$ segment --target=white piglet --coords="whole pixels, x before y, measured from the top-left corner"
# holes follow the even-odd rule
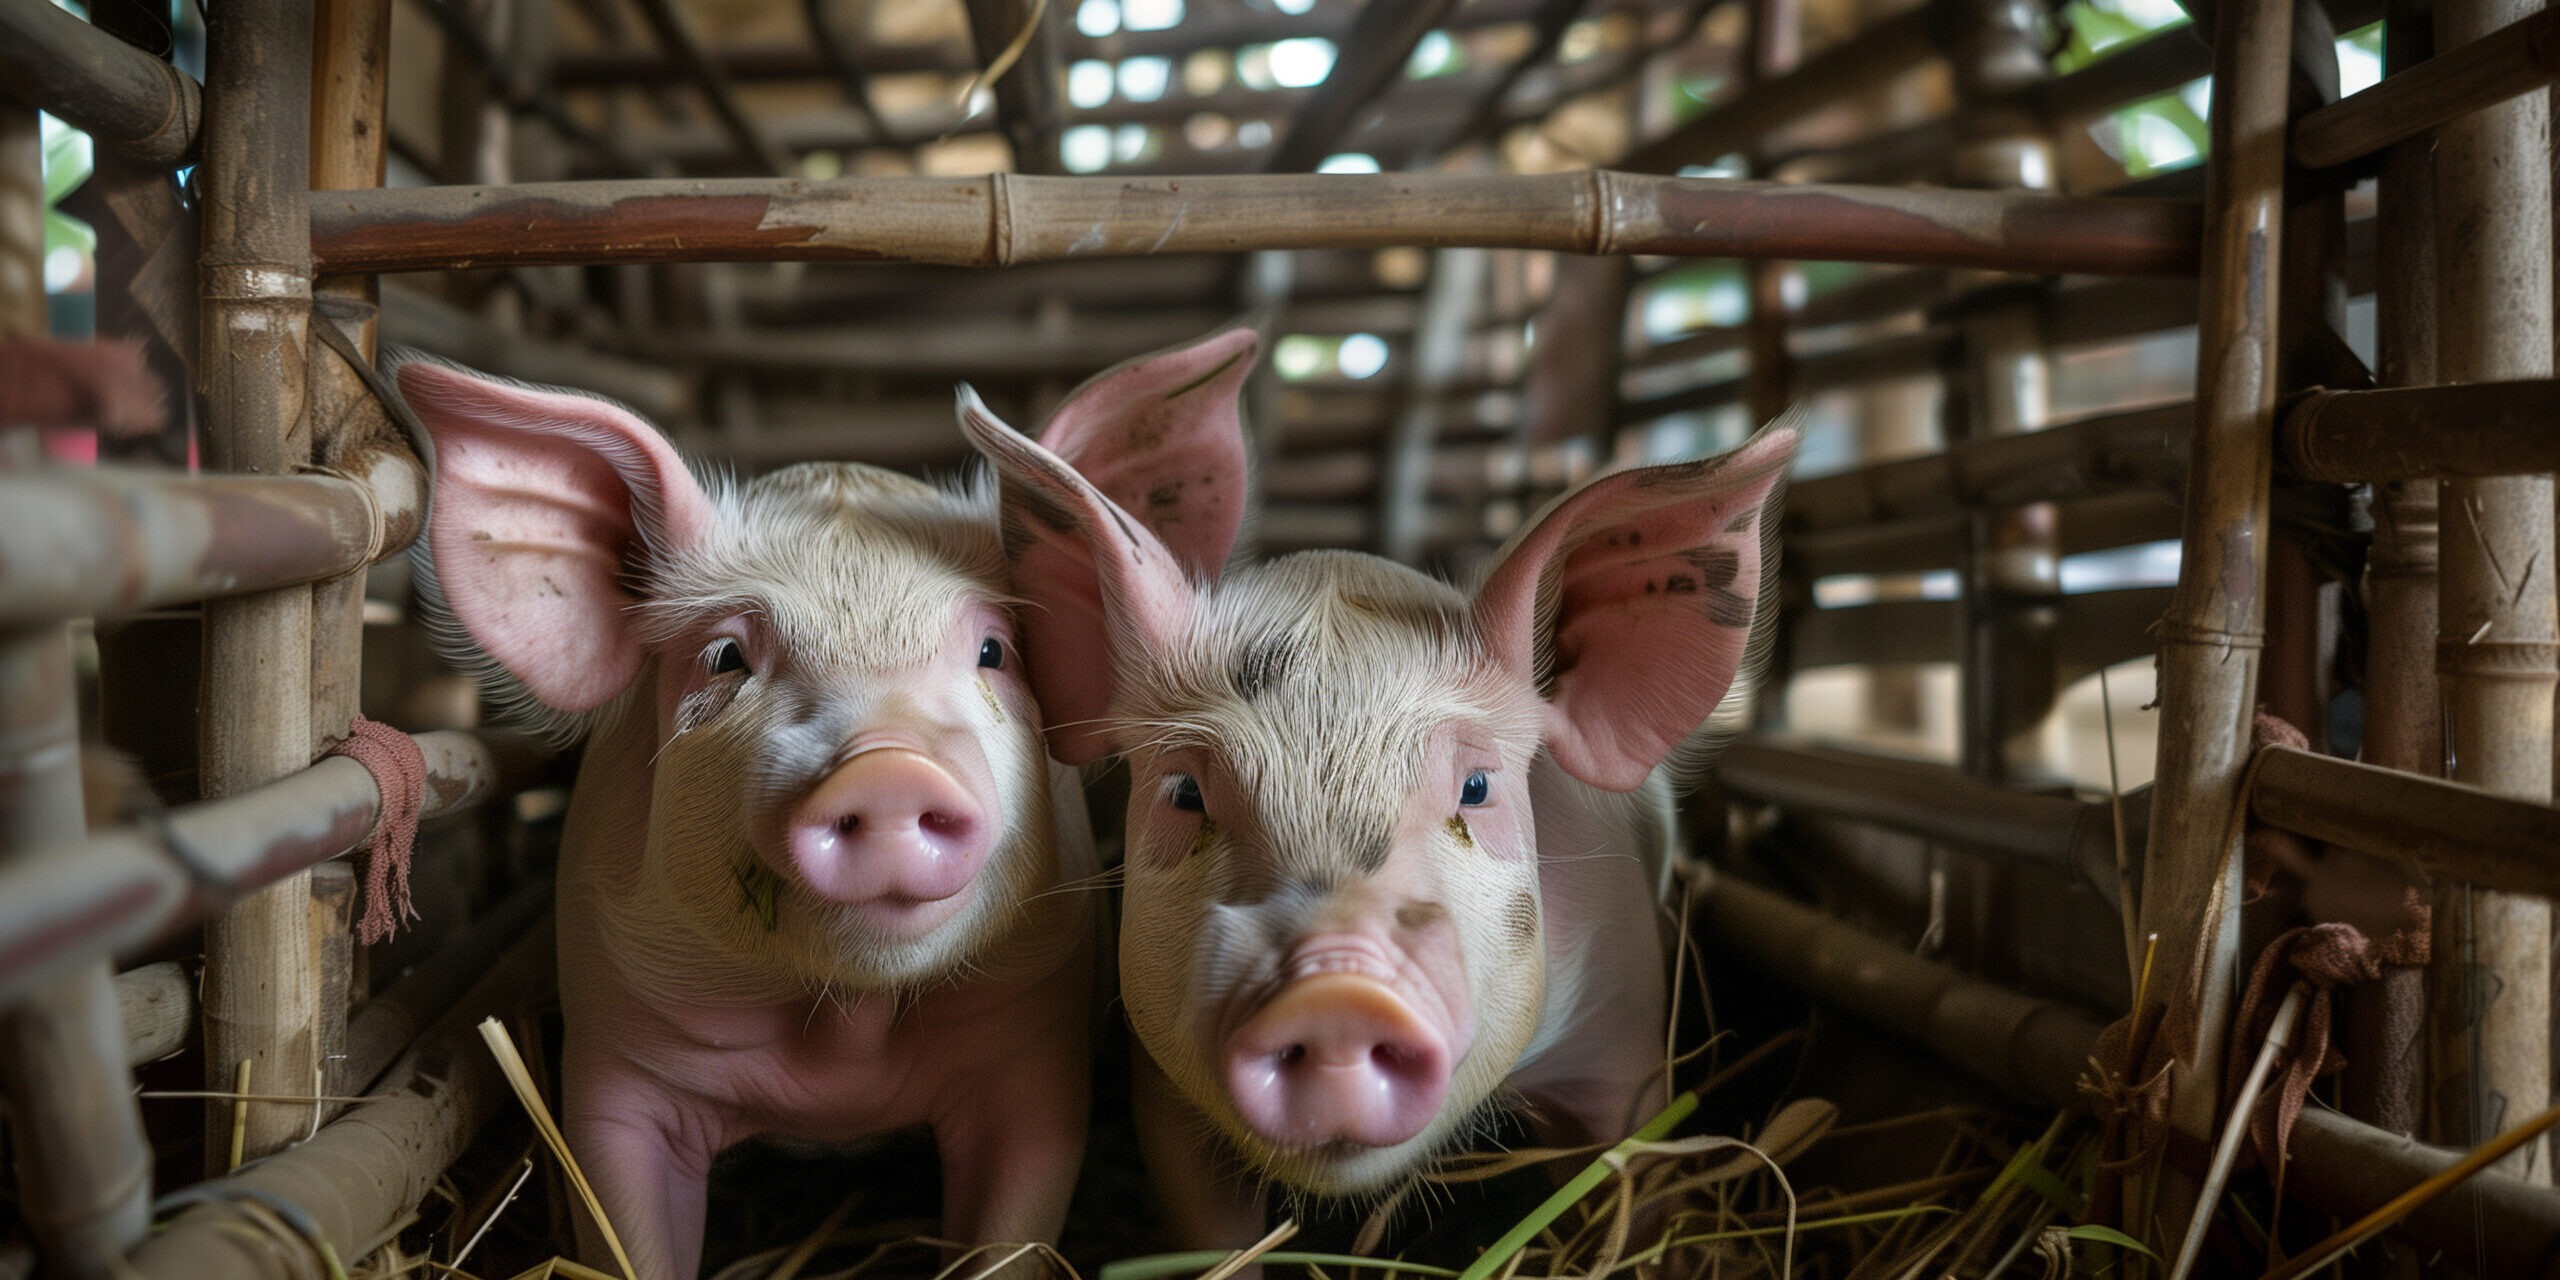
[[[1618,1139],[1662,1104],[1669,933],[1657,904],[1669,841],[1667,793],[1654,770],[1714,712],[1750,658],[1794,431],[1772,428],[1725,457],[1604,475],[1565,497],[1516,537],[1472,595],[1374,555],[1308,551],[1219,573],[1235,527],[1188,513],[1236,506],[1245,481],[1234,389],[1256,339],[1236,329],[1150,362],[1159,412],[1124,419],[1143,428],[1024,438],[964,395],[963,429],[997,469],[1031,684],[1049,718],[1052,753],[1071,763],[1123,755],[1131,772],[1120,967],[1123,1000],[1139,1041],[1139,1135],[1177,1230],[1194,1246],[1234,1247],[1261,1234],[1267,1183],[1329,1194],[1379,1192],[1466,1137],[1494,1103],[1520,1104],[1543,1141],[1575,1143]],[[1113,479],[1137,468],[1183,480],[1164,505],[1122,506]]]
[[[945,1234],[963,1242],[1051,1241],[1060,1229],[1083,1148],[1101,915],[1094,894],[1070,890],[1098,870],[1074,774],[1044,759],[1037,706],[1024,682],[992,503],[856,464],[805,464],[740,484],[697,479],[652,427],[610,402],[416,361],[398,367],[398,387],[436,443],[439,473],[425,543],[461,648],[554,729],[589,739],[564,831],[558,912],[566,1133],[643,1280],[692,1275],[698,1269],[708,1166],[721,1149],[757,1134],[839,1142],[909,1125],[930,1125],[942,1160]],[[603,1264],[602,1239],[587,1226],[581,1251]]]

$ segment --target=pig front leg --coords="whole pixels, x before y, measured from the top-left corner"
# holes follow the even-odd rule
[[[719,1145],[711,1119],[696,1102],[678,1096],[623,1063],[586,1060],[584,1055],[569,1051],[564,1062],[564,1133],[634,1267],[634,1280],[678,1280],[698,1273],[705,1216],[708,1169]],[[578,1216],[579,1256],[591,1265],[609,1270],[615,1265],[600,1229],[582,1211]]]
[[[1174,1240],[1184,1248],[1233,1250],[1253,1243],[1265,1233],[1265,1195],[1260,1181],[1247,1176],[1198,1112],[1181,1097],[1141,1044],[1132,1046],[1134,1124],[1141,1152]]]
[[[954,1107],[932,1123],[943,1172],[945,1237],[968,1244],[1035,1242],[1055,1244],[1063,1226],[1084,1150],[1091,1093],[1083,1037],[1071,1036],[1073,1054],[1041,1053],[1014,1058],[1009,1071],[982,1077]],[[1036,1268],[1017,1265],[1004,1274],[1037,1274]],[[980,1257],[989,1263],[1005,1251]]]

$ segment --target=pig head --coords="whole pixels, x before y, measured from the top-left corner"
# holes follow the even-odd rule
[[[1310,551],[1217,573],[1228,549],[1194,522],[1118,505],[1102,478],[1145,464],[1234,490],[1243,476],[1196,465],[1237,429],[1232,395],[1212,403],[1169,368],[1160,392],[1170,417],[1145,433],[1027,439],[967,403],[963,429],[997,468],[1016,588],[1034,607],[1025,658],[1061,760],[1125,756],[1131,773],[1120,973],[1125,1007],[1141,1044],[1141,1133],[1184,1235],[1227,1246],[1259,1235],[1261,1182],[1331,1194],[1381,1191],[1469,1133],[1495,1100],[1521,1101],[1552,1141],[1619,1138],[1662,1098],[1666,951],[1657,878],[1669,837],[1657,766],[1712,715],[1749,659],[1772,561],[1775,508],[1795,434],[1775,428],[1724,458],[1616,473],[1568,495],[1518,536],[1472,594],[1372,555]],[[1251,351],[1251,335],[1229,332],[1191,350],[1204,363]]]
[[[589,739],[563,840],[559,906],[566,1130],[642,1275],[691,1275],[697,1264],[708,1162],[722,1147],[762,1134],[837,1142],[908,1125],[931,1125],[943,1160],[946,1233],[965,1241],[1049,1239],[1060,1226],[1083,1142],[1099,911],[1090,893],[1058,892],[1097,870],[1071,771],[1053,777],[1022,668],[991,501],[855,464],[806,464],[740,484],[696,479],[658,432],[617,406],[573,392],[526,387],[419,360],[396,370],[403,395],[436,441],[439,468],[424,550],[458,649],[557,736]],[[607,1260],[592,1229],[583,1251]]]

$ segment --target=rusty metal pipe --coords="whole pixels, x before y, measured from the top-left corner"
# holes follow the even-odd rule
[[[989,267],[1061,259],[1280,249],[1482,246],[1591,253],[1758,257],[1891,262],[2110,275],[2187,275],[2198,263],[2200,209],[2191,201],[1673,178],[1602,170],[1548,175],[1364,174],[1069,178],[1000,174],[974,178],[634,181],[437,187],[319,193],[312,200],[312,248],[322,272],[443,270],[466,267],[695,261],[914,261]]]
[[[284,476],[190,475],[109,468],[0,474],[0,629],[77,617],[113,615],[295,585],[355,571],[406,546],[416,532],[426,503],[424,471],[404,452],[381,451],[365,458],[367,484],[332,475]]]
[[[45,0],[0,0],[0,90],[89,133],[97,144],[128,164],[150,170],[171,170],[194,162],[202,111],[202,88],[196,81],[161,61]]]
[[[2369,88],[2303,116],[2292,129],[2293,160],[2302,167],[2316,169],[2344,165],[2479,110],[2542,87],[2560,75],[2560,10],[2546,9],[2390,76]]]
[[[333,756],[285,778],[227,798],[185,806],[159,819],[36,850],[0,870],[0,1007],[12,1004],[43,983],[82,964],[140,948],[181,926],[203,919],[264,886],[360,846],[372,836],[381,798],[370,774],[353,760]],[[434,731],[417,737],[428,771],[424,816],[431,818],[476,804],[523,784],[540,755],[524,739]]]

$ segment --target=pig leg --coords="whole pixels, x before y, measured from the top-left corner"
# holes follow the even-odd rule
[[[948,1238],[964,1243],[1055,1242],[1063,1226],[1084,1150],[1089,1104],[1083,1037],[1070,1035],[1075,1059],[1053,1054],[1027,1054],[1011,1061],[1016,1069],[974,1080],[963,1103],[935,1119],[933,1128],[943,1175],[943,1231]],[[1007,1273],[1033,1274],[1031,1268],[1015,1267]]]
[[[675,1280],[698,1272],[705,1217],[708,1169],[720,1145],[711,1119],[698,1104],[679,1097],[625,1065],[613,1063],[579,1065],[582,1055],[571,1054],[564,1064],[565,1134],[635,1269],[634,1280]],[[578,1215],[579,1253],[591,1265],[610,1268],[613,1260],[600,1230],[582,1213]]]
[[[1251,1244],[1265,1233],[1265,1197],[1261,1184],[1237,1167],[1199,1113],[1184,1101],[1142,1046],[1133,1046],[1133,1117],[1141,1154],[1157,1191],[1171,1237],[1185,1247],[1233,1249]]]

